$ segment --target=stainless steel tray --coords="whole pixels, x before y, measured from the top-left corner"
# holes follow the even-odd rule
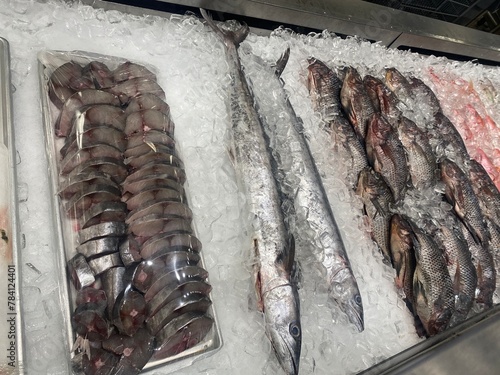
[[[71,315],[76,293],[66,272],[67,261],[76,254],[75,235],[72,230],[70,223],[64,214],[62,204],[58,194],[59,188],[59,176],[58,143],[62,141],[54,136],[54,121],[57,117],[59,111],[51,102],[48,95],[48,82],[50,75],[57,67],[70,60],[81,64],[85,64],[91,61],[100,61],[111,67],[130,60],[112,56],[107,56],[88,52],[76,51],[67,52],[59,51],[40,51],[38,55],[38,70],[43,116],[46,151],[49,162],[50,184],[50,191],[53,198],[51,206],[54,220],[53,226],[56,233],[57,249],[57,259],[61,296],[66,337],[65,347],[71,348],[76,339],[76,335],[71,325]],[[200,359],[213,354],[222,347],[222,338],[219,324],[214,307],[212,304],[208,311],[214,320],[214,325],[203,341],[197,345],[174,356],[159,360],[151,361],[144,367],[144,371],[166,365],[162,370],[166,373],[172,373],[188,366]],[[188,180],[185,184],[187,198],[190,202]],[[136,62],[155,72],[155,68],[141,62]],[[202,252],[201,255],[200,265],[205,268]],[[178,151],[182,159],[182,150]],[[176,149],[183,147],[176,144]],[[194,232],[197,233],[193,222]],[[70,353],[72,358],[75,353]]]
[[[1,231],[0,248],[0,275],[2,279],[0,291],[0,313],[2,322],[0,326],[0,349],[2,353],[8,353],[0,358],[0,373],[5,374],[23,374],[23,343],[20,293],[21,269],[19,265],[20,249],[17,198],[17,184],[15,162],[14,131],[12,117],[12,111],[9,46],[8,41],[0,37],[0,227]]]

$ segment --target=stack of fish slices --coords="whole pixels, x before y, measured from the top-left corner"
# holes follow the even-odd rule
[[[193,235],[192,212],[188,206],[183,185],[187,179],[183,165],[175,150],[174,127],[163,91],[157,83],[155,75],[142,66],[127,61],[112,71],[103,63],[94,61],[84,67],[72,61],[57,68],[49,79],[49,96],[60,113],[55,125],[55,134],[66,139],[60,151],[60,195],[66,216],[72,221],[77,253],[68,263],[68,271],[77,293],[72,321],[77,337],[77,364],[85,374],[137,374],[150,359],[161,359],[174,355],[199,343],[211,329],[213,322],[207,311],[211,304],[207,271],[200,266],[201,242]]]

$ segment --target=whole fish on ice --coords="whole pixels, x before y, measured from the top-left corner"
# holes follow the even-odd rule
[[[263,102],[267,98],[256,93],[259,113],[263,119],[265,129],[269,136],[271,148],[277,162],[277,166],[283,176],[279,181],[287,196],[292,196],[294,206],[296,227],[302,229],[305,225],[306,230],[297,229],[296,238],[301,238],[309,243],[314,244],[314,250],[326,271],[326,282],[330,301],[337,304],[359,331],[364,330],[363,309],[361,296],[349,261],[347,252],[319,173],[310,148],[301,119],[297,117],[284,89],[282,80],[275,79],[272,83],[264,73],[259,77],[252,78],[252,85],[256,81],[272,90],[274,100],[272,105]],[[334,105],[329,105],[332,101],[321,100],[318,104],[319,111],[325,104],[325,112]],[[288,55],[288,49],[276,65],[284,68]],[[316,93],[316,97],[328,98],[328,90],[335,90],[331,88]],[[356,137],[350,124],[346,122],[346,126],[350,128],[354,139]]]
[[[252,246],[256,262],[255,267],[255,282],[258,301],[265,318],[265,330],[281,366],[287,374],[294,375],[298,373],[301,347],[301,331],[299,301],[297,288],[292,279],[291,274],[294,261],[294,248],[293,239],[289,234],[284,221],[277,184],[272,172],[271,157],[265,138],[264,130],[254,106],[254,101],[243,72],[237,50],[238,46],[245,38],[249,30],[245,24],[234,30],[222,30],[213,22],[205,11],[201,10],[203,17],[224,43],[231,77],[230,95],[231,137],[231,149],[240,183],[246,195],[249,209],[253,217],[254,233]]]

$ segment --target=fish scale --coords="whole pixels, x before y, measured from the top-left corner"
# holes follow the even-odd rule
[[[423,188],[433,186],[437,183],[437,161],[426,134],[412,121],[402,116],[399,121],[399,125],[397,129],[399,139],[403,146],[406,153],[411,181],[414,187],[419,188]]]
[[[366,138],[366,148],[368,159],[374,170],[382,175],[393,194],[395,202],[403,200],[409,175],[405,152],[402,144],[394,130],[381,114],[374,113],[370,118]]]
[[[357,193],[361,198],[364,204],[365,212],[368,218],[372,237],[379,247],[387,263],[391,263],[390,244],[390,221],[392,214],[389,207],[394,203],[394,199],[392,193],[380,174],[368,167],[361,171],[357,189]]]
[[[414,276],[414,303],[415,309],[423,324],[428,334],[432,336],[444,330],[447,326],[454,311],[454,297],[452,281],[449,274],[443,254],[435,242],[414,223],[410,221],[414,237],[413,241],[417,263],[416,270]]]

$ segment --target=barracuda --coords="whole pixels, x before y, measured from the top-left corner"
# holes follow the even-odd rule
[[[246,196],[248,207],[253,218],[253,250],[256,261],[255,280],[259,306],[264,313],[266,334],[270,340],[280,365],[287,374],[294,375],[298,373],[301,347],[301,332],[298,291],[291,278],[291,273],[294,261],[294,248],[293,241],[285,225],[277,184],[272,171],[270,156],[261,122],[254,106],[254,101],[242,70],[237,50],[238,46],[245,38],[249,30],[245,24],[235,30],[222,30],[218,28],[205,11],[200,11],[209,25],[221,39],[225,46],[231,79],[230,91],[231,151],[239,182]]]

